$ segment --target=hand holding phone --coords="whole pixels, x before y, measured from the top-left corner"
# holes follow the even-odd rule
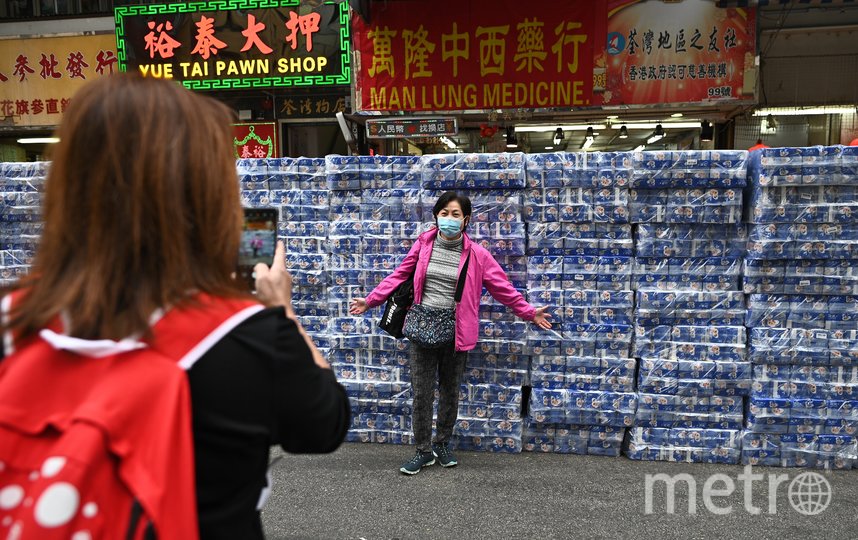
[[[291,301],[293,280],[291,275],[285,267],[285,248],[282,242],[278,240],[271,267],[264,263],[259,263],[255,265],[254,269],[257,298],[264,304],[269,307],[282,305],[286,308],[287,314],[291,315],[293,311]]]
[[[287,317],[293,320],[299,332],[310,350],[315,364],[324,369],[330,369],[330,366],[313,341],[304,330],[292,306],[291,300],[293,280],[285,265],[285,247],[282,241],[277,241],[275,252],[271,267],[264,263],[258,263],[254,269],[257,298],[268,307],[283,306]]]
[[[277,240],[277,226],[278,210],[269,208],[263,209],[244,208],[244,221],[239,252],[238,275],[248,286],[250,290],[255,290],[254,268],[258,263],[269,264],[275,256],[275,247]]]

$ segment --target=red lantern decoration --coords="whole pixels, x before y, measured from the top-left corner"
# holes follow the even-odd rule
[[[493,137],[497,133],[498,129],[498,125],[491,126],[485,123],[480,125],[480,136],[483,138],[489,139]]]

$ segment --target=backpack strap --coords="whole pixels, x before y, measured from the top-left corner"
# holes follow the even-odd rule
[[[0,323],[2,323],[4,329],[2,337],[3,356],[8,356],[14,352],[14,340],[11,332],[8,328],[10,320],[10,314],[12,303],[12,294],[6,294],[0,301]]]
[[[12,331],[8,329],[8,325],[11,319],[11,314],[13,306],[24,294],[24,290],[19,289],[12,291],[5,295],[0,300],[0,322],[2,322],[4,329],[2,333],[2,356],[0,356],[0,361],[4,357],[11,355],[20,348],[32,342],[32,339],[28,339],[26,343],[21,343],[16,335]],[[63,327],[63,321],[58,317],[46,327],[55,331],[61,332]]]
[[[223,299],[199,293],[189,305],[168,310],[153,326],[153,336],[147,342],[155,350],[175,360],[182,369],[188,370],[207,352],[231,331],[254,315],[265,309],[258,301],[247,299]]]
[[[39,337],[50,344],[54,349],[68,351],[88,357],[100,358],[146,348],[150,348],[176,361],[182,369],[187,370],[220,340],[243,322],[265,308],[258,301],[251,299],[226,299],[198,293],[184,306],[156,311],[150,319],[153,336],[146,340],[131,336],[118,340],[87,340],[65,335],[64,330],[65,325],[59,318],[39,333]],[[0,321],[7,325],[9,314],[18,292],[4,296],[0,302]],[[3,336],[3,356],[11,356],[22,344],[18,344],[10,331],[4,331]]]
[[[460,302],[463,294],[464,285],[467,274],[471,254],[470,250],[464,264],[458,280],[457,287],[455,293],[455,302],[458,303]]]
[[[207,352],[229,333],[246,320],[265,309],[258,301],[252,300],[218,298],[199,293],[191,304],[170,310],[152,327],[152,337],[148,343],[155,350],[177,362],[179,367],[187,371]]]

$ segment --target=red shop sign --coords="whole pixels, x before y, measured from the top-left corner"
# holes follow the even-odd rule
[[[604,1],[578,0],[534,0],[527,2],[508,0],[437,0],[432,2],[406,0],[386,3],[383,9],[373,9],[370,26],[357,16],[353,21],[354,48],[358,57],[356,64],[356,90],[358,109],[384,111],[446,110],[590,106],[592,97],[594,53],[603,51],[606,36],[607,6]]]
[[[279,146],[277,142],[277,123],[243,123],[233,125],[234,141],[234,153],[236,158],[270,158],[279,157]]]

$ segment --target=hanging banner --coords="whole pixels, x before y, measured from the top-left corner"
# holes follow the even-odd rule
[[[233,124],[234,142],[234,152],[236,158],[274,158],[279,157],[279,146],[277,140],[277,124],[272,122],[270,123],[247,123]]]
[[[745,72],[754,68],[756,52],[756,10],[749,8],[720,8],[710,0],[684,0],[680,3],[644,2],[633,0],[610,0],[609,4],[607,44],[603,61],[596,60],[607,68],[603,91],[597,93],[595,103],[601,105],[635,105],[677,103],[694,103],[754,99],[753,92],[743,93]]]
[[[75,92],[87,82],[118,71],[116,50],[113,34],[88,36],[0,40],[0,124],[19,126],[54,126],[60,124],[60,119]]]
[[[527,2],[508,0],[439,0],[428,2],[421,0],[405,0],[393,2],[373,2],[371,24],[367,26],[360,17],[353,17],[354,46],[356,51],[356,108],[369,111],[409,111],[569,107],[590,106],[592,97],[594,56],[606,40],[606,2],[585,0],[534,0]]]
[[[348,7],[347,2],[286,0],[203,0],[154,5],[116,7],[115,13],[117,50],[122,71],[136,70],[146,76],[176,79],[192,90],[203,90],[346,85],[351,83]]]

